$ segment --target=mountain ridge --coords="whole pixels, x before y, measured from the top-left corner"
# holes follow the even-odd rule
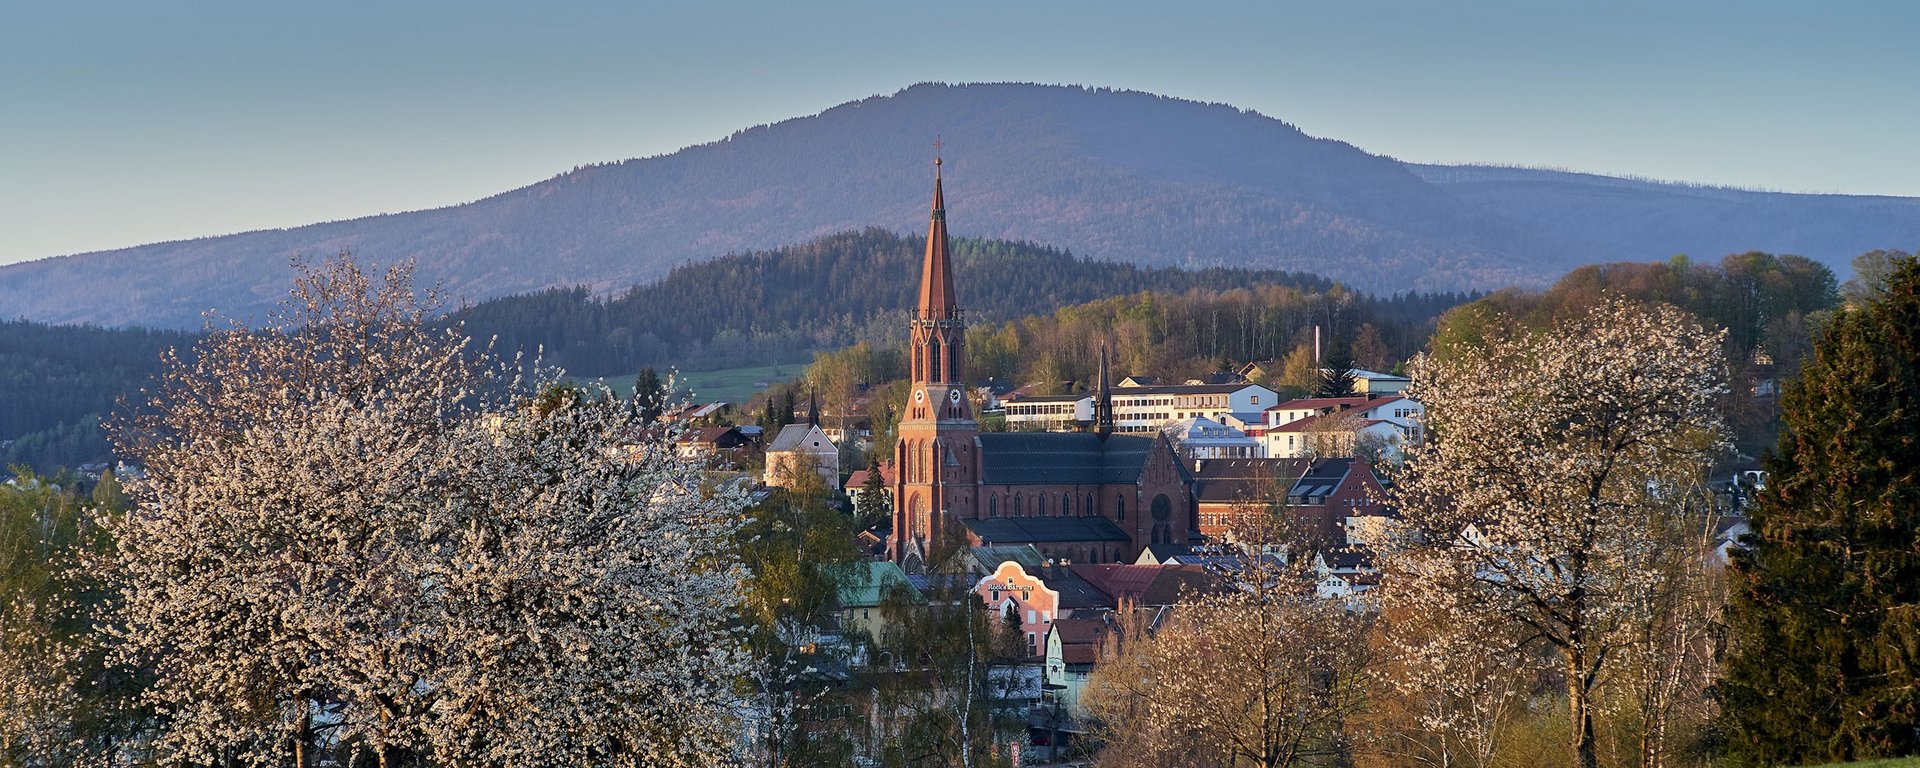
[[[923,230],[931,176],[927,139],[937,135],[947,144],[950,224],[957,235],[1043,243],[1091,258],[1153,266],[1270,268],[1319,274],[1365,290],[1482,290],[1510,285],[1539,286],[1583,262],[1666,257],[1679,248],[1648,254],[1655,237],[1627,239],[1619,231],[1671,218],[1653,204],[1595,201],[1594,187],[1555,179],[1544,201],[1520,182],[1434,180],[1432,169],[1368,152],[1250,110],[1125,90],[1043,85],[926,83],[734,133],[670,153],[587,165],[512,190],[449,206],[70,255],[0,267],[0,315],[56,322],[191,327],[211,306],[242,318],[269,306],[285,283],[287,258],[350,249],[375,262],[415,258],[422,277],[469,301],[578,285],[606,295],[663,277],[673,266],[876,226],[905,234]],[[1770,248],[1763,237],[1730,238],[1693,219],[1651,227],[1659,237],[1700,243],[1697,255]],[[1911,247],[1875,232],[1845,240],[1852,208],[1825,210],[1811,237]],[[1920,230],[1920,200],[1892,197],[1894,210],[1872,220],[1879,229]],[[1781,204],[1746,201],[1761,225],[1782,220]],[[1855,253],[1820,242],[1816,259],[1842,264]],[[1728,211],[1694,205],[1689,216],[1729,216]],[[1616,217],[1600,227],[1583,223],[1594,215]]]

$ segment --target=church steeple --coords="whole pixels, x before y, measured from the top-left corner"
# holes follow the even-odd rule
[[[919,316],[926,319],[945,319],[957,310],[954,294],[950,252],[943,196],[941,172],[942,159],[935,158],[936,174],[918,305]]]
[[[890,544],[894,559],[914,573],[914,563],[949,532],[949,512],[956,510],[969,517],[976,510],[978,481],[975,442],[978,429],[972,413],[965,380],[965,320],[956,298],[944,200],[941,161],[936,157],[932,205],[918,301],[910,321],[911,388],[897,431],[894,535]]]

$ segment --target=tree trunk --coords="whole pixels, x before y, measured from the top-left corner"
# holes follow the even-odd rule
[[[387,729],[383,727],[380,740],[376,742],[375,746],[378,768],[391,768],[390,748],[385,742]],[[391,720],[391,713],[383,705],[379,712],[383,725]]]
[[[1590,705],[1586,671],[1586,654],[1580,650],[1567,650],[1566,654],[1571,740],[1571,745],[1578,768],[1597,768],[1597,756],[1594,743],[1594,731]]]
[[[294,764],[295,768],[308,768],[308,745],[311,740],[311,711],[309,702],[303,698],[299,701],[303,707],[295,737],[293,747]]]

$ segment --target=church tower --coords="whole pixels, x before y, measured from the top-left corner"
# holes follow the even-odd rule
[[[912,570],[925,569],[928,549],[951,531],[952,520],[974,516],[978,476],[975,437],[978,431],[965,388],[964,316],[955,299],[949,241],[945,217],[940,159],[935,159],[936,176],[918,302],[910,321],[910,369],[911,387],[899,427],[895,449],[894,526],[891,545],[893,559]]]

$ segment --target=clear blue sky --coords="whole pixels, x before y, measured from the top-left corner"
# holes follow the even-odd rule
[[[1787,190],[1920,195],[1920,3],[1904,0],[1821,3],[1334,0],[1131,2],[594,3],[386,2],[8,0],[0,9],[0,263],[51,255],[452,204],[537,181],[581,164],[651,155],[922,81],[1026,81],[1123,87],[1251,108],[1375,152],[1416,161],[1513,163]]]

